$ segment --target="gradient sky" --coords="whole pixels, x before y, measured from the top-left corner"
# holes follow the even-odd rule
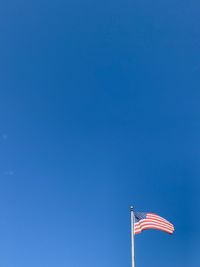
[[[190,1],[105,0],[101,1],[59,0],[55,1],[51,0],[20,1],[9,0],[0,2],[0,194],[0,267],[131,267],[130,240],[130,219],[129,206],[133,204],[137,211],[149,211],[157,213],[174,223],[176,231],[173,236],[157,231],[147,231],[137,236],[135,241],[136,267],[199,267],[200,236],[198,226],[198,222],[200,218],[198,196],[200,181],[200,33],[199,1],[194,0]]]

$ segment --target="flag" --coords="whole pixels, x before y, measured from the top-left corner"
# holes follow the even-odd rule
[[[171,234],[174,232],[174,227],[172,223],[161,217],[156,214],[152,213],[138,212],[134,212],[134,217],[135,221],[134,226],[134,234],[138,234],[142,232],[144,230],[151,229],[155,229],[163,231],[168,233]]]

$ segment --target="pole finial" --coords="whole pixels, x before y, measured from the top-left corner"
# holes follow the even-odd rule
[[[130,211],[133,211],[134,210],[132,204],[130,207]]]

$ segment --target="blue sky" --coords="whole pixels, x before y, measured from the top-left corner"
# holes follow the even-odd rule
[[[176,231],[173,236],[157,231],[147,231],[136,237],[136,267],[199,266],[198,252],[200,247],[199,238],[198,221],[200,217],[198,200],[200,168],[200,80],[199,76],[200,58],[199,47],[200,43],[199,28],[199,1],[131,1],[108,0],[106,1],[54,0],[18,1],[9,0],[0,2],[0,27],[1,31],[0,54],[0,226],[0,267],[62,267],[66,266],[109,267],[131,266],[130,241],[130,221],[129,206],[133,204],[137,211],[151,211],[159,214],[174,223]]]

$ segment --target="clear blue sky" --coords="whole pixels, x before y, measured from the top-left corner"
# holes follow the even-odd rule
[[[137,211],[151,211],[167,218],[175,225],[176,232],[173,236],[157,231],[147,231],[136,237],[136,267],[178,267],[183,266],[199,267],[198,253],[200,249],[198,223],[200,218],[198,200],[200,169],[200,67],[199,2],[194,0],[190,1],[105,0],[101,1],[59,0],[55,1],[51,0],[20,1],[9,0],[0,2],[0,199],[0,267],[131,267],[130,240],[130,220],[129,207],[132,203]]]

